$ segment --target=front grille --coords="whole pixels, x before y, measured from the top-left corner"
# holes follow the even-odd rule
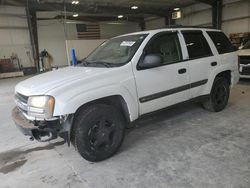
[[[242,70],[243,71],[239,74],[246,75],[250,75],[250,67],[243,67]]]
[[[26,104],[27,104],[28,100],[28,96],[25,96],[19,93],[16,93],[15,96],[15,98]]]
[[[240,56],[239,58],[240,64],[246,64],[244,65],[249,64],[250,64],[250,56]]]
[[[22,111],[26,113],[27,113],[27,106],[28,100],[28,96],[25,96],[19,93],[16,93],[15,96],[15,101],[18,108]]]

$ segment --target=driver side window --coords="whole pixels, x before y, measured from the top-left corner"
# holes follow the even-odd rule
[[[159,36],[158,36],[151,41],[149,45],[146,49],[146,53],[149,54],[158,54],[162,57],[163,61],[163,65],[178,62],[182,60],[182,55],[178,38],[177,33],[171,33],[167,34],[163,34]]]

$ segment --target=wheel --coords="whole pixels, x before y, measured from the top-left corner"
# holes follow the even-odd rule
[[[209,100],[204,102],[203,105],[204,108],[210,111],[217,112],[218,112],[224,109],[226,106],[228,102],[230,92],[228,80],[222,77],[216,77],[209,97]]]
[[[106,159],[110,157],[116,153],[120,147],[123,141],[125,130],[125,121],[121,113],[113,107],[108,105],[100,104],[89,106],[82,110],[77,116],[73,126],[73,137],[72,137],[74,144],[73,144],[83,158],[89,161],[94,162],[100,161]]]

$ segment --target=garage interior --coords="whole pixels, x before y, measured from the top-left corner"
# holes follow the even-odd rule
[[[84,58],[94,49],[106,40],[119,35],[133,32],[178,26],[210,27],[220,29],[228,36],[234,46],[238,48],[250,39],[250,0],[137,0],[133,1],[127,0],[81,0],[77,1],[65,0],[0,0],[0,126],[1,130],[0,145],[0,187],[6,188],[21,187],[97,187],[137,187],[165,187],[175,188],[180,187],[189,188],[193,187],[244,188],[250,188],[250,79],[241,79],[237,86],[232,89],[228,105],[225,110],[217,113],[208,112],[201,108],[199,104],[191,104],[159,112],[135,122],[132,127],[127,130],[124,142],[119,152],[113,157],[98,163],[92,163],[85,160],[75,151],[74,147],[69,147],[60,139],[46,143],[32,142],[18,131],[11,117],[11,111],[15,105],[13,98],[15,85],[21,81],[47,71],[51,71],[71,65],[72,48],[74,50],[76,59],[80,61]],[[42,64],[41,59],[47,62]]]

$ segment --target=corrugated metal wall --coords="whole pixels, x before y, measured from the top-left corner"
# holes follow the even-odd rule
[[[13,54],[11,53],[16,53],[19,59],[21,64],[25,67],[29,67],[34,66],[33,59],[28,28],[26,15],[25,8],[18,7],[0,6],[0,58],[8,58]]]

